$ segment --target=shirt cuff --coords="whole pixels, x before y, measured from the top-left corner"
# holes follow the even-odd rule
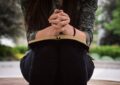
[[[38,31],[33,31],[35,32],[28,32],[27,35],[27,39],[28,41],[35,40],[35,37]]]
[[[90,36],[88,32],[85,32],[86,36],[86,43],[89,47],[91,43],[91,41]]]

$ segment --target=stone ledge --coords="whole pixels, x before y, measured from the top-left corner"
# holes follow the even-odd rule
[[[22,78],[0,78],[0,85],[28,85],[28,83]],[[88,82],[88,85],[120,85],[120,82],[111,81],[99,80],[90,80],[92,81]]]

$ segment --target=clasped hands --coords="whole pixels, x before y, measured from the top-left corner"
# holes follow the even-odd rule
[[[70,23],[70,18],[68,14],[67,14],[62,10],[55,9],[53,13],[53,15],[52,13],[48,20],[51,25],[47,27],[42,30],[38,31],[35,36],[35,39],[39,39],[46,36],[55,36],[60,34],[61,33],[65,35],[69,35],[73,36],[74,32],[73,28],[74,30],[73,26],[72,26],[68,23]]]
[[[69,15],[64,12],[63,10],[55,9],[53,13],[49,18],[48,20],[51,25],[55,30],[56,31],[56,35],[59,35],[61,33],[67,35],[73,35],[74,34],[73,31],[73,27],[68,23],[70,23],[70,19]]]
[[[55,9],[53,13],[49,18],[48,20],[51,25],[47,27],[42,30],[38,31],[35,36],[35,39],[39,39],[44,37],[55,36],[59,35],[61,33],[64,35],[74,36],[79,37],[79,39],[83,40],[81,41],[86,41],[86,33],[77,29],[76,29],[68,23],[70,23],[70,17],[67,15],[69,14],[67,14],[62,10]]]

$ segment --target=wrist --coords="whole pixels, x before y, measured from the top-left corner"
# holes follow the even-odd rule
[[[52,26],[50,26],[49,29],[49,36],[52,36],[50,35],[54,36],[59,34],[59,30]]]
[[[50,26],[45,28],[44,29],[37,32],[35,36],[35,39],[39,39],[46,36],[52,36],[57,35],[56,29],[54,27]]]
[[[80,37],[80,39],[86,42],[86,33],[83,31],[79,31],[81,30],[76,29],[76,36],[79,37]]]
[[[76,30],[73,26],[69,25],[65,28],[67,29],[64,29],[63,34],[68,35],[75,36],[76,32]]]
[[[76,34],[76,28],[73,27],[73,32],[74,30],[73,36],[77,35]]]

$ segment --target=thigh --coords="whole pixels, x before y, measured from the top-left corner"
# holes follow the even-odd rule
[[[32,66],[30,78],[30,85],[54,85],[55,77],[56,77],[57,65],[57,52],[55,42],[51,43],[52,42],[47,42],[40,44],[37,46],[38,47],[33,49],[34,51],[34,56]]]
[[[83,45],[82,47],[82,44],[79,44],[75,42],[68,42],[64,43],[64,41],[61,46],[61,54],[60,52],[61,56],[61,68],[62,80],[63,78],[64,85],[87,85],[87,74],[86,63],[84,55],[86,54],[86,50]]]
[[[20,63],[20,68],[23,76],[29,83],[30,72],[31,66],[31,62],[32,64],[34,54],[32,50],[30,50],[26,52],[24,56],[21,60]]]
[[[87,80],[89,81],[93,74],[95,66],[94,65],[92,57],[88,54],[85,55],[85,60],[87,71]]]

